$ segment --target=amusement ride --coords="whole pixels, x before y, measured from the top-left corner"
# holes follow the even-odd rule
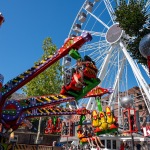
[[[119,27],[119,23],[114,20],[116,19],[115,12],[115,3],[120,3],[120,1],[98,0],[89,1],[85,0],[85,1],[78,13],[73,23],[68,36],[76,36],[83,32],[83,31],[87,31],[91,34],[93,38],[92,42],[86,44],[81,48],[80,52],[83,56],[88,54],[92,59],[92,60],[96,62],[98,70],[100,70],[98,73],[98,77],[101,81],[99,85],[106,88],[112,87],[114,91],[108,98],[108,105],[113,107],[116,103],[116,99],[119,107],[122,109],[120,103],[120,99],[124,96],[128,96],[128,90],[131,86],[134,81],[135,85],[139,87],[141,96],[142,96],[149,113],[150,113],[150,95],[149,91],[150,91],[148,83],[149,77],[149,72],[148,67],[137,62],[137,60],[132,58],[127,48],[127,42],[123,39],[131,39],[135,37],[130,37],[126,34],[124,30]],[[92,110],[96,107],[96,102],[91,98],[87,101],[83,98],[80,103],[84,103],[88,102],[87,109]],[[146,13],[148,15],[150,10],[149,7],[149,1],[147,1],[145,5]],[[148,22],[149,18],[148,18],[145,26],[148,26]],[[121,117],[119,111],[118,117]],[[127,5],[128,3],[131,1],[127,1]],[[121,93],[124,92],[124,95]],[[117,120],[120,122],[120,119]],[[144,47],[143,45],[141,49]],[[148,45],[147,48],[148,50]],[[71,67],[74,65],[70,66]]]
[[[85,0],[76,17],[73,23],[68,36],[76,36],[85,31],[89,32],[92,35],[93,39],[90,43],[85,44],[80,50],[81,56],[87,55],[92,58],[95,62],[99,71],[98,73],[98,77],[101,81],[99,85],[102,87],[109,88],[111,87],[114,91],[109,98],[108,103],[109,106],[114,105],[116,99],[118,99],[118,104],[121,97],[119,91],[126,91],[131,87],[131,83],[130,79],[137,84],[134,86],[139,86],[141,90],[141,94],[150,114],[150,97],[148,81],[150,76],[149,75],[148,67],[142,65],[135,60],[131,57],[129,52],[127,49],[127,45],[124,39],[128,37],[125,33],[119,26],[119,23],[115,21],[116,17],[115,12],[116,1],[119,5],[120,1],[119,0],[115,1],[103,0],[90,0],[92,1]],[[87,109],[93,109],[96,105],[91,98],[88,102]],[[147,16],[150,10],[150,4],[148,0],[145,5],[146,11]],[[149,17],[146,22],[148,26],[148,24]],[[124,96],[128,95],[127,91],[126,93]],[[84,98],[81,103],[84,103]],[[130,1],[125,2],[128,4]],[[93,101],[92,106],[90,105]],[[71,67],[75,65],[70,65]],[[62,63],[65,64],[65,62]]]
[[[84,43],[92,40],[92,36],[87,32],[83,32],[80,36],[75,37],[71,37],[66,40],[63,46],[54,53],[54,55],[51,55],[46,58],[31,68],[9,81],[4,85],[2,85],[3,78],[2,74],[1,77],[0,110],[1,114],[0,118],[3,128],[6,132],[10,130],[16,130],[20,126],[26,123],[29,125],[31,124],[25,119],[30,118],[45,116],[55,116],[74,115],[76,114],[81,116],[80,125],[81,127],[84,120],[86,114],[91,114],[92,112],[88,110],[84,107],[76,110],[61,108],[58,105],[65,102],[77,101],[84,97],[95,97],[101,95],[105,93],[111,93],[111,90],[103,89],[96,86],[100,83],[100,79],[97,76],[98,70],[94,61],[90,57],[86,56],[83,59],[78,51]],[[77,61],[77,67],[73,69],[75,70],[70,78],[70,82],[64,85],[61,89],[60,94],[34,97],[18,100],[6,100],[9,96],[42,72],[53,64],[58,60],[67,55],[68,54]],[[64,127],[62,122],[59,118],[55,118],[55,121],[50,119],[47,124],[47,128],[45,129],[45,133],[53,133],[55,132],[60,133],[62,127]],[[115,121],[115,120],[105,124],[109,124],[109,127],[103,129],[101,124],[100,119],[96,125],[93,120],[93,125],[96,133],[109,129],[117,129],[117,126],[111,126]],[[108,120],[113,120],[114,118],[111,113],[110,109],[108,106],[107,111],[111,118]],[[97,100],[99,104],[99,107],[101,107],[100,100]],[[101,113],[100,112],[100,117],[102,117],[102,109],[100,109]],[[85,139],[85,136],[79,139]],[[97,116],[93,115],[93,118],[98,116]]]
[[[97,75],[101,81],[99,86],[108,89],[111,87],[113,90],[112,94],[109,94],[109,96],[100,96],[102,102],[111,107],[111,111],[116,109],[117,113],[118,123],[119,129],[126,133],[138,133],[139,129],[135,128],[133,131],[133,126],[131,126],[125,131],[124,131],[125,127],[124,126],[125,124],[124,119],[127,119],[128,124],[138,121],[141,116],[139,115],[136,119],[136,115],[134,99],[138,98],[133,95],[129,95],[128,90],[132,87],[136,86],[140,89],[138,93],[140,97],[139,100],[143,101],[146,106],[148,117],[150,113],[150,90],[149,83],[150,73],[149,75],[150,63],[149,59],[150,53],[149,48],[150,34],[145,35],[140,41],[137,49],[143,57],[147,59],[147,66],[141,63],[135,58],[131,54],[128,48],[128,43],[132,42],[137,37],[133,36],[129,36],[119,25],[119,22],[116,21],[116,17],[115,12],[117,10],[116,3],[119,7],[121,5],[121,1],[117,0],[89,0],[91,1],[85,0],[75,18],[69,33],[67,37],[74,37],[80,35],[84,31],[88,32],[92,35],[93,39],[90,43],[86,43],[80,50],[81,57],[87,55],[95,62],[97,67],[99,71]],[[96,101],[92,97],[88,99],[80,99],[80,105],[87,104],[85,108],[92,111],[95,110],[99,110],[99,106],[98,106]],[[148,0],[143,2],[144,6],[143,7],[146,13],[147,17],[145,24],[142,26],[147,30],[149,30],[150,1]],[[75,64],[71,64],[65,68],[66,72],[71,68],[75,66]],[[123,2],[128,5],[134,1],[128,0]],[[63,65],[65,65],[65,59],[64,57]],[[135,1],[135,3],[142,2],[142,1]],[[132,114],[130,117],[130,114],[132,110]],[[134,115],[134,119],[133,120],[132,115]],[[117,104],[117,109],[115,108]],[[68,59],[68,56],[65,58]]]
[[[97,143],[97,136],[107,134],[118,133],[118,128],[120,128],[123,120],[121,120],[122,116],[127,117],[130,124],[129,131],[126,132],[136,132],[138,127],[130,125],[135,123],[135,109],[130,104],[128,97],[129,96],[127,90],[130,86],[131,80],[135,80],[139,88],[149,114],[150,112],[150,89],[146,80],[143,76],[143,72],[147,79],[150,77],[148,67],[141,65],[134,59],[130,55],[127,49],[127,44],[124,40],[124,38],[131,38],[119,27],[119,23],[115,22],[114,7],[116,1],[102,0],[97,0],[89,1],[85,0],[85,1],[77,15],[70,30],[68,37],[61,48],[57,50],[54,54],[49,56],[34,66],[3,85],[3,76],[1,76],[0,109],[0,121],[5,131],[11,130],[15,130],[24,123],[30,124],[26,119],[36,117],[47,116],[52,117],[48,120],[45,132],[46,134],[59,133],[63,136],[73,136],[75,135],[70,128],[74,128],[76,122],[70,121],[64,121],[59,118],[59,116],[73,116],[78,115],[79,117],[78,121],[77,134],[80,144],[90,143],[92,142]],[[64,74],[63,76],[64,84],[59,94],[34,97],[18,100],[11,100],[7,101],[8,97],[56,62],[61,59],[63,57]],[[60,108],[58,104],[73,102],[71,101],[79,102],[80,107],[83,103],[87,103],[86,107],[80,108],[77,103],[74,110],[70,104],[70,108]],[[86,116],[90,114],[92,132],[86,133],[83,124],[86,123]],[[103,98],[106,94],[108,96],[107,105],[104,111],[102,105]],[[116,103],[118,106],[118,117],[114,116],[113,110]],[[1,13],[0,18],[0,26],[4,22],[4,18]],[[149,12],[149,0],[145,5],[148,14]],[[126,102],[129,104],[124,110],[122,106]],[[71,59],[74,59],[73,63],[71,65]],[[120,94],[124,91],[124,95]],[[130,115],[132,110],[132,116]]]

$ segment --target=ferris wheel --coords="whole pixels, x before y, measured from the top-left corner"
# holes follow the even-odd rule
[[[119,27],[119,23],[115,22],[115,17],[114,13],[115,9],[115,0],[90,0],[92,1],[85,0],[78,13],[73,23],[68,36],[76,36],[80,35],[84,31],[88,32],[93,36],[93,40],[82,47],[79,51],[83,58],[86,55],[90,56],[94,60],[99,71],[98,76],[101,81],[100,86],[104,88],[113,88],[114,92],[109,97],[108,101],[108,105],[114,106],[116,100],[120,101],[118,100],[124,95],[120,95],[123,91],[125,94],[124,96],[128,95],[128,89],[137,86],[140,88],[141,94],[150,114],[150,89],[148,84],[149,78],[149,74],[148,69],[140,64],[138,64],[136,60],[133,60],[128,51],[127,46],[123,38],[129,36]],[[95,109],[96,105],[92,99],[82,99],[79,104],[87,103],[87,109]],[[150,1],[148,0],[145,6],[148,15],[150,11]],[[72,63],[66,70],[75,66],[74,60]],[[63,65],[65,65],[65,61],[63,61]],[[118,1],[119,4],[119,0]]]

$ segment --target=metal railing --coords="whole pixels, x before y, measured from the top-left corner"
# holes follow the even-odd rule
[[[34,145],[20,144],[16,144],[14,149],[17,150],[58,150],[62,149],[60,147],[56,147],[41,145]]]

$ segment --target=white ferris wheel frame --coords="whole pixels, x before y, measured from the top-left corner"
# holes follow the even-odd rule
[[[111,44],[110,49],[109,49],[101,67],[98,77],[102,81],[104,78],[107,71],[108,64],[110,60],[111,55],[116,45],[119,45],[123,54],[124,54],[122,63],[118,66],[118,70],[115,80],[114,78],[114,83],[112,89],[113,87],[114,91],[110,96],[108,105],[114,104],[113,103],[114,99],[117,98],[117,93],[119,90],[119,83],[121,79],[121,77],[123,73],[124,63],[125,65],[126,61],[129,63],[133,73],[139,85],[139,87],[141,90],[146,105],[149,113],[150,115],[150,90],[149,86],[142,75],[140,70],[135,60],[131,57],[126,48],[126,45],[122,39],[119,39],[121,40],[114,42],[116,43]],[[107,29],[109,30],[110,28],[107,24],[100,19],[92,12],[88,11],[84,8],[88,1],[89,0],[85,0],[74,21],[71,28],[68,36],[70,36],[77,19],[80,14],[81,11],[83,10],[88,13],[87,14],[94,18]],[[116,24],[114,20],[115,20],[115,16],[111,14],[114,14],[114,10],[111,4],[110,0],[103,0],[104,3],[109,14],[112,22],[114,24]],[[97,32],[88,30],[83,30],[85,31],[89,32],[92,35],[97,36],[106,37],[106,34],[102,32]],[[96,103],[93,103],[93,99],[91,98],[90,98],[87,105],[87,109],[89,109],[91,110],[95,108]],[[149,74],[148,69],[144,66],[142,66],[148,76],[150,77]],[[145,6],[146,7],[148,7],[150,4],[150,0],[148,0]],[[84,31],[80,29],[78,29],[78,34],[83,32]],[[94,44],[93,42],[93,46],[91,43],[91,47],[96,47],[97,44],[96,43]],[[99,0],[94,0],[93,5],[95,5],[98,1]],[[119,0],[117,0],[118,5],[119,4]],[[118,101],[118,107],[119,105],[119,99]],[[100,0],[99,3],[102,1],[102,0]],[[125,33],[124,36],[126,36]],[[82,22],[81,25],[83,24]]]

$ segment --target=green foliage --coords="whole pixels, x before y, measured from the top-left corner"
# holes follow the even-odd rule
[[[128,47],[127,47],[133,59],[137,59],[139,64],[140,63],[145,65],[147,64],[147,60],[140,54],[139,49],[139,43],[143,36],[147,34],[148,32],[148,30],[144,28],[144,24],[145,24],[148,17],[146,14],[145,5],[146,1],[142,0],[141,1],[135,0],[130,0],[129,4],[124,0],[120,0],[120,2],[118,5],[116,2],[116,7],[115,12],[116,20],[114,21],[119,22],[119,25],[125,32],[127,34],[131,37],[134,37],[134,41],[132,38],[132,42],[130,39],[126,39],[127,44],[128,42]]]
[[[144,8],[144,0],[141,1],[131,0],[129,4],[128,4],[123,0],[120,3],[119,7],[118,5],[115,11],[116,19],[117,22],[119,22],[119,26],[130,36],[138,36],[139,32],[139,30],[143,28],[143,24],[144,26],[146,19],[147,21],[147,17],[146,12]]]
[[[61,73],[62,68],[60,64],[60,61],[57,61],[57,62],[38,75],[38,76],[33,79],[22,88],[26,95],[29,96],[39,96],[53,94],[57,94],[60,92],[62,85],[61,77],[62,71]],[[57,49],[55,45],[52,42],[51,38],[46,38],[43,43],[42,49],[43,47],[44,52],[41,58],[38,62],[35,62],[35,64],[37,64],[42,60],[43,60],[49,56],[49,55],[53,55],[56,51]],[[45,119],[40,122],[39,121],[39,119],[32,118],[31,121],[33,125],[34,128],[30,129],[32,130],[30,131],[37,132],[38,127],[39,123],[41,124],[41,129],[39,130],[43,133],[46,126],[46,122],[47,118],[46,116]]]
[[[25,92],[27,96],[39,96],[51,94],[58,94],[60,91],[62,85],[61,76],[61,72],[62,68],[59,61],[56,62],[51,66],[43,72],[36,77],[23,87],[23,91]],[[57,49],[55,45],[52,42],[51,38],[46,38],[43,43],[43,45],[42,47],[44,51],[44,53],[41,59],[37,62],[35,64],[40,62],[42,60],[50,55],[53,55],[54,53]]]
[[[143,29],[140,33],[139,31],[139,36],[136,37],[133,41],[132,43],[131,40],[128,44],[128,46],[129,52],[130,52],[133,59],[137,59],[138,63],[145,65],[147,65],[147,59],[142,56],[139,51],[139,44],[143,36],[149,33],[149,30],[147,29]]]

